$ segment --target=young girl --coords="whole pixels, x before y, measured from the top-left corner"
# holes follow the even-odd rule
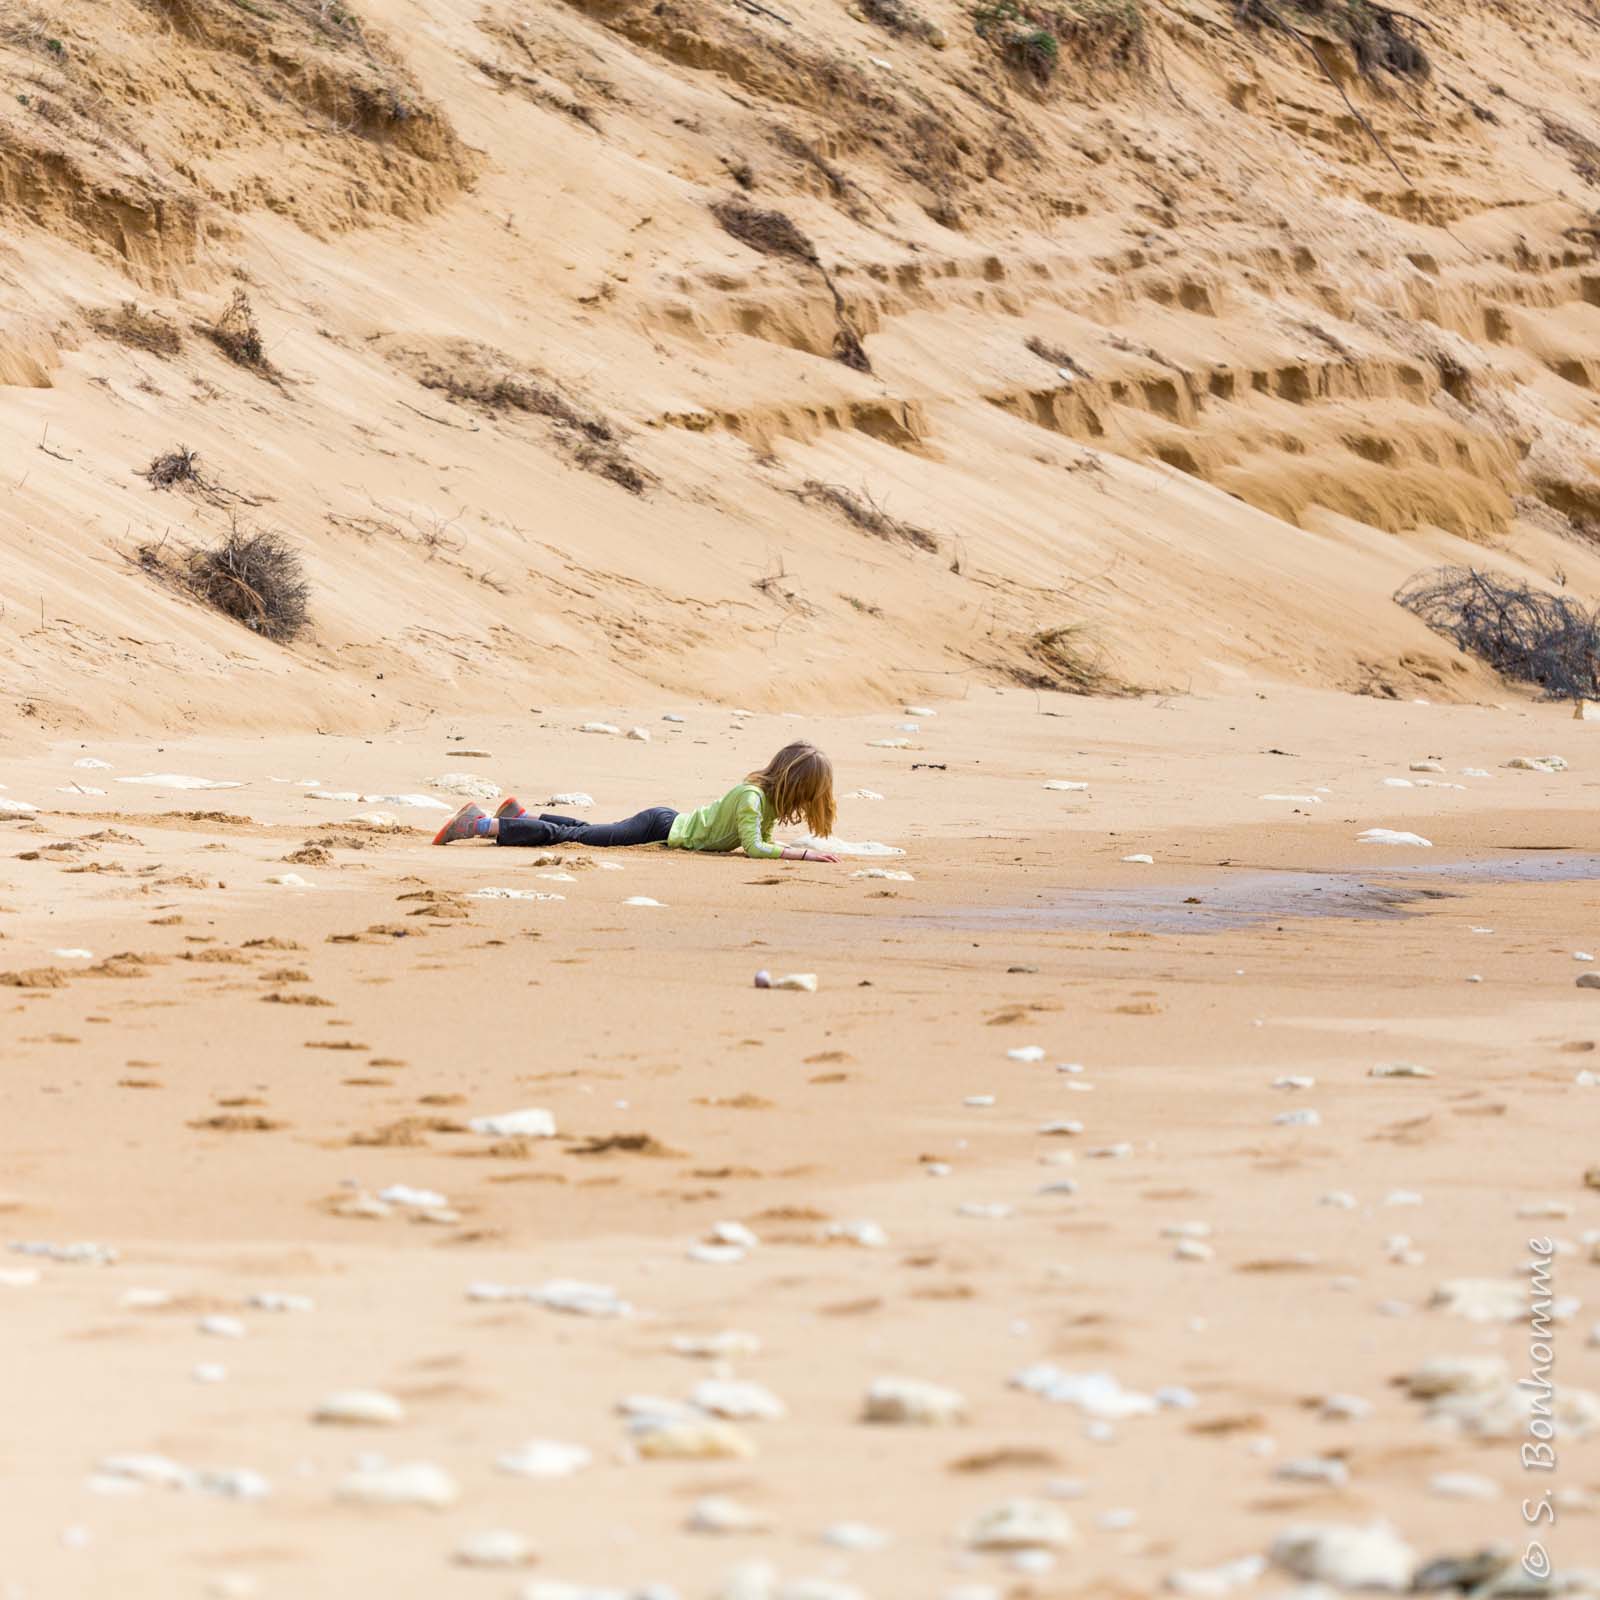
[[[470,801],[438,832],[433,844],[444,845],[463,839],[488,838],[501,845],[546,847],[567,842],[598,848],[664,843],[670,848],[727,853],[741,847],[749,857],[836,862],[837,856],[798,846],[778,846],[771,837],[774,825],[804,822],[814,836],[828,838],[836,821],[831,764],[826,756],[810,744],[796,742],[781,749],[763,769],[753,772],[719,800],[691,812],[678,813],[668,807],[652,807],[620,822],[599,825],[547,813],[533,820],[513,797],[503,801],[492,818]]]

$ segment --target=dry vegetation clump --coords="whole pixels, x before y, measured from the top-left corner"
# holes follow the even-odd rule
[[[795,493],[803,502],[821,502],[837,511],[857,527],[887,541],[903,543],[930,553],[937,553],[939,547],[934,535],[887,512],[869,493],[808,479]]]
[[[236,523],[222,542],[210,547],[181,547],[169,555],[165,542],[143,546],[138,553],[140,565],[149,573],[180,588],[273,642],[286,643],[298,636],[308,624],[310,587],[298,552],[281,534],[270,530],[247,530]]]
[[[199,458],[196,453],[181,445],[154,458],[143,474],[154,488],[169,488],[178,483],[195,482],[198,478],[197,465]]]
[[[1321,29],[1348,44],[1363,75],[1375,80],[1380,72],[1421,82],[1431,76],[1431,62],[1417,38],[1418,31],[1428,31],[1428,24],[1406,12],[1397,11],[1372,0],[1237,0],[1236,17],[1244,23],[1272,28],[1305,44],[1307,35]]]
[[[545,376],[514,368],[497,352],[463,342],[454,347],[453,357],[425,359],[412,370],[422,386],[447,394],[452,400],[494,412],[522,412],[540,416],[553,423],[576,464],[635,494],[642,494],[653,480],[622,451],[620,431],[606,418],[585,409]]]
[[[834,343],[834,358],[856,371],[871,373],[871,362],[849,316],[847,304],[809,237],[787,215],[777,210],[758,208],[735,196],[712,203],[712,214],[727,233],[760,254],[797,260],[817,270],[833,300],[837,327]]]
[[[1004,663],[1002,670],[1012,682],[1024,687],[1083,695],[1126,695],[1137,691],[1117,678],[1105,666],[1098,650],[1091,645],[1085,624],[1072,624],[1033,632],[1022,641],[1024,661]]]
[[[858,8],[865,17],[891,33],[935,43],[942,48],[945,36],[942,29],[932,22],[907,0],[858,0]]]
[[[201,326],[200,330],[232,361],[274,381],[279,381],[280,375],[267,357],[261,333],[250,299],[243,288],[237,288],[227,306],[212,324]]]
[[[1027,350],[1052,366],[1060,369],[1064,369],[1080,377],[1088,378],[1090,375],[1072,355],[1058,347],[1051,345],[1037,336],[1031,334],[1023,341]]]
[[[1141,0],[1068,0],[1061,6],[1040,5],[1028,0],[984,0],[972,11],[975,32],[994,46],[1009,63],[1042,85],[1051,81],[1062,62],[1063,50],[1078,64],[1126,70],[1143,69],[1149,58]]]
[[[1546,138],[1565,151],[1573,171],[1582,181],[1593,187],[1600,187],[1600,145],[1560,119],[1545,113],[1540,114],[1541,131]]]
[[[89,313],[88,322],[94,332],[131,348],[137,348],[166,358],[179,354],[182,348],[182,337],[177,327],[158,314],[142,311],[134,302],[124,302],[116,310],[102,309]]]
[[[1508,678],[1538,686],[1546,699],[1600,698],[1600,607],[1589,607],[1572,597],[1541,591],[1521,581],[1467,567],[1443,567],[1415,576],[1394,595],[1397,602],[1463,651],[1484,661]]]

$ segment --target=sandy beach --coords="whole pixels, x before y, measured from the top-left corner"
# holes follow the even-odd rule
[[[365,739],[41,742],[9,767],[7,797],[41,809],[5,825],[6,1241],[99,1246],[91,1260],[6,1254],[8,1594],[508,1595],[538,1578],[607,1593],[887,1595],[1143,1593],[1266,1551],[1291,1524],[1389,1522],[1424,1561],[1519,1536],[1517,1436],[1438,1419],[1401,1381],[1436,1358],[1526,1360],[1516,1303],[1531,1235],[1553,1235],[1558,1296],[1593,1300],[1595,1001],[1573,956],[1595,941],[1593,731],[1546,708],[1391,704],[1298,692],[1111,706],[978,691],[897,735],[902,709],[856,718],[734,717],[706,705],[598,706],[524,722],[475,716]],[[333,794],[428,796],[432,779],[464,769],[536,803],[581,788],[599,816],[697,793],[798,732],[833,751],[842,787],[840,837],[903,850],[820,866],[636,851],[551,853],[426,843],[442,812]],[[1552,1549],[1572,1569],[1592,1560],[1598,1484],[1586,1452],[1569,1451]],[[654,1459],[628,1418],[700,1395],[729,1410],[684,1459]],[[439,1508],[351,1504],[347,1480],[371,1456],[444,1474]],[[868,1388],[900,1376],[958,1394],[959,1417],[931,1425],[862,1421]],[[1044,1507],[1034,1568],[967,1542],[987,1511],[1019,1499]],[[1580,1311],[1559,1321],[1560,1380],[1592,1427],[1597,1363]],[[452,1558],[486,1530],[522,1535],[538,1566],[496,1577]],[[1118,1400],[1054,1401],[1016,1381],[1045,1367],[1114,1378]],[[569,1477],[528,1479],[503,1464],[535,1439],[588,1452]],[[391,1396],[398,1421],[317,1423],[316,1407],[350,1389]],[[546,1109],[554,1139],[475,1134],[473,1119]],[[561,1280],[594,1286],[584,1315],[509,1294]],[[695,1531],[705,1498],[730,1500],[749,1528]],[[816,993],[755,989],[759,970],[816,973]],[[651,728],[649,743],[576,731],[597,718]],[[1433,847],[1357,844],[1371,826],[1421,834]],[[881,1549],[825,1542],[845,1522],[881,1533]],[[125,781],[150,773],[238,785],[213,791]],[[768,1587],[724,1588],[751,1562],[780,1574]],[[1559,753],[1566,771],[1510,769],[1507,761]],[[699,1359],[674,1345],[734,1333]]]

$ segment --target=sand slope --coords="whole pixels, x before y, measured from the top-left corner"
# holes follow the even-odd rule
[[[1127,65],[1072,40],[1048,86],[1014,70],[953,5],[918,9],[937,37],[896,33],[828,0],[780,8],[793,26],[723,3],[461,6],[381,0],[352,12],[299,0],[113,0],[57,18],[20,6],[0,34],[0,217],[0,446],[6,466],[5,713],[27,725],[386,725],[470,690],[609,695],[643,683],[777,708],[798,696],[863,707],[884,681],[921,695],[952,683],[1080,681],[1085,671],[1152,688],[1219,685],[1240,669],[1348,688],[1474,696],[1483,684],[1388,598],[1399,581],[1435,560],[1480,560],[1593,594],[1595,302],[1585,13],[1569,6],[1430,11],[1428,79],[1362,74],[1331,21],[1302,18],[1307,38],[1407,176],[1383,157],[1301,43],[1215,3],[1143,7],[1146,63]],[[233,519],[280,529],[303,550],[313,581],[314,632],[290,650],[270,646],[151,580],[138,552],[219,537]],[[729,204],[783,213],[815,257],[764,254],[718,225]],[[206,335],[239,290],[254,308],[267,368],[239,367]],[[141,472],[179,444],[198,451],[205,484],[153,490]],[[838,485],[914,530],[863,530],[805,486]]]

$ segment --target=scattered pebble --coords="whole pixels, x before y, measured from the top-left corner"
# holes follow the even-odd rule
[[[1032,1045],[1010,1048],[1006,1053],[1008,1059],[1024,1063],[1032,1063],[1044,1059],[1046,1053],[1042,1047]]]
[[[824,1529],[820,1536],[822,1542],[836,1548],[859,1552],[873,1551],[885,1548],[892,1542],[891,1537],[886,1531],[865,1523],[846,1521],[831,1524]]]
[[[1430,1492],[1445,1498],[1485,1501],[1499,1498],[1501,1491],[1499,1485],[1491,1479],[1478,1474],[1463,1472],[1436,1473],[1427,1481]]]
[[[1003,1503],[980,1516],[967,1530],[966,1541],[973,1549],[1003,1551],[1059,1548],[1071,1543],[1076,1535],[1071,1519],[1056,1507],[1045,1502],[1022,1499],[1014,1499]]]
[[[1276,1114],[1273,1119],[1274,1125],[1293,1126],[1318,1126],[1321,1122],[1320,1114],[1315,1110],[1308,1107]]]
[[[1413,832],[1392,830],[1383,828],[1371,828],[1358,835],[1357,842],[1369,844],[1400,846],[1433,847],[1431,841]]]
[[[686,1525],[690,1531],[719,1535],[756,1533],[765,1531],[771,1526],[764,1516],[723,1495],[712,1495],[699,1498],[692,1508]]]
[[[868,1219],[829,1223],[823,1230],[824,1240],[847,1243],[866,1248],[881,1248],[887,1246],[889,1241],[887,1232],[877,1223]]]
[[[959,1392],[924,1380],[889,1376],[876,1379],[867,1390],[862,1413],[864,1422],[934,1426],[963,1422],[967,1415],[967,1401]]]
[[[243,1322],[232,1316],[221,1314],[212,1314],[201,1317],[197,1324],[198,1331],[208,1336],[233,1339],[243,1339],[247,1331]]]
[[[707,1414],[737,1421],[773,1421],[782,1419],[788,1414],[782,1400],[757,1383],[728,1379],[706,1379],[696,1385],[691,1395],[692,1403]]]
[[[495,1462],[497,1470],[515,1476],[539,1479],[558,1479],[571,1476],[592,1464],[592,1453],[582,1446],[543,1439],[536,1439],[498,1457]]]
[[[351,1390],[334,1393],[322,1400],[312,1414],[312,1420],[321,1423],[348,1425],[395,1425],[405,1420],[405,1411],[400,1402],[388,1394],[378,1390]]]
[[[818,987],[818,980],[816,974],[806,973],[793,973],[774,979],[766,969],[761,969],[755,974],[754,987],[761,989],[786,990],[815,993]]]
[[[1391,1527],[1379,1521],[1365,1526],[1336,1524],[1291,1526],[1273,1540],[1268,1553],[1270,1562],[1297,1577],[1343,1589],[1375,1589],[1395,1591],[1408,1590],[1418,1561],[1414,1553]]]
[[[1437,1075],[1427,1067],[1405,1062],[1377,1063],[1369,1071],[1369,1076],[1375,1078],[1431,1078]]]
[[[459,1490],[453,1479],[439,1467],[427,1461],[393,1465],[377,1463],[359,1466],[340,1481],[335,1491],[338,1499],[351,1503],[372,1506],[416,1506],[444,1510],[459,1498]]]
[[[1274,1470],[1273,1476],[1279,1480],[1322,1483],[1335,1487],[1342,1487],[1349,1482],[1349,1469],[1341,1459],[1329,1457],[1300,1457],[1283,1460]]]
[[[473,1133],[486,1136],[513,1138],[555,1138],[556,1126],[552,1112],[544,1109],[529,1108],[512,1112],[470,1119],[468,1126]]]
[[[651,897],[639,895],[626,898],[622,904],[636,907],[663,908],[663,903]]]
[[[726,1330],[716,1334],[703,1336],[681,1335],[673,1338],[671,1348],[674,1353],[696,1359],[721,1359],[758,1354],[762,1348],[761,1341],[756,1335],[738,1330]]]
[[[1153,856],[1147,853],[1136,853],[1121,857],[1122,863],[1133,864],[1153,864]]]
[[[536,1559],[536,1551],[531,1541],[514,1532],[503,1530],[488,1530],[465,1536],[456,1547],[453,1558],[460,1565],[479,1568],[510,1568],[531,1565]]]
[[[469,1300],[484,1302],[523,1301],[564,1313],[596,1318],[624,1318],[633,1316],[633,1307],[610,1286],[556,1278],[536,1287],[516,1287],[476,1281],[466,1290]]]

